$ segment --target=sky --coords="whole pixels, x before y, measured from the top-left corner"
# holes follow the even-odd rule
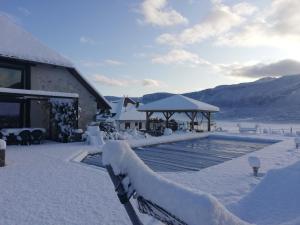
[[[44,1],[28,0],[0,0],[0,13],[5,14],[44,43],[72,61],[76,68],[104,95],[127,96],[141,96],[148,93],[161,92],[183,93],[211,88],[219,85],[253,81],[268,76],[280,76],[300,73],[300,0],[253,0],[249,1],[223,0],[116,0],[63,1],[53,0]]]

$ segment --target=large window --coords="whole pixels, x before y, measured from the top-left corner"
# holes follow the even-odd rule
[[[0,102],[0,129],[3,128],[16,128],[21,126],[21,115],[20,117],[21,109],[21,103],[13,102]]]
[[[9,88],[13,88],[22,89],[24,88],[23,75],[23,71],[20,69],[9,68],[3,67],[0,66],[0,87]]]

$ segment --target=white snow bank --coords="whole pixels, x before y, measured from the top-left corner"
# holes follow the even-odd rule
[[[185,188],[185,187],[175,183],[155,173],[145,165],[142,161],[133,151],[130,147],[127,142],[121,141],[114,141],[104,145],[103,150],[103,165],[111,165],[115,174],[126,174],[129,178],[131,183],[138,194],[162,207],[185,222],[190,225],[228,225],[247,224],[232,214],[215,198],[211,195],[200,191]]]
[[[254,190],[232,207],[234,212],[244,219],[257,224],[272,225],[284,223],[285,224],[300,224],[300,217],[299,219],[300,211],[300,163],[299,161],[292,165],[284,168],[269,171],[265,177]]]
[[[180,141],[188,140],[198,138],[203,138],[209,136],[209,133],[197,133],[190,132],[186,133],[173,133],[172,135],[166,136],[161,136],[157,137],[149,136],[147,138],[143,139],[131,139],[127,140],[130,145],[132,148],[160,144],[173,142]]]

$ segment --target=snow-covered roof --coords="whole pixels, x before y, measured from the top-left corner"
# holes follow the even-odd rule
[[[9,94],[16,94],[34,96],[46,96],[51,97],[68,98],[77,98],[80,96],[76,93],[71,93],[59,92],[55,92],[36,90],[16,89],[8,88],[7,88],[0,88],[0,93]]]
[[[65,67],[73,70],[82,80],[85,83],[89,86],[92,93],[100,99],[110,108],[110,104],[99,92],[74,66],[72,62],[65,57],[61,55],[57,52],[51,49],[37,39],[31,34],[16,24],[9,18],[7,16],[0,13],[0,57],[3,57],[21,60],[52,65]]]
[[[199,111],[218,112],[219,108],[215,106],[206,103],[193,99],[180,95],[174,95],[154,102],[149,103],[139,107],[137,111],[151,111],[155,112],[170,111],[176,111],[180,112],[189,111]]]
[[[146,116],[145,112],[141,112],[137,111],[137,110],[136,106],[132,106],[128,107],[124,110],[118,115],[118,120],[127,121],[144,121],[146,120]]]
[[[146,116],[144,112],[138,112],[135,104],[127,104],[126,108],[124,105],[124,101],[125,101],[127,97],[124,97],[117,101],[114,101],[110,103],[111,107],[112,107],[111,112],[117,114],[113,117],[115,120],[130,121],[135,121],[146,120]]]
[[[66,58],[61,55],[55,51],[49,48],[34,37],[28,32],[24,30],[24,29],[17,25],[6,16],[0,14],[0,56],[19,59],[49,64],[67,67],[73,67],[73,64]]]

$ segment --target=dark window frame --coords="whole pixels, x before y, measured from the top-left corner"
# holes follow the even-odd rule
[[[21,74],[22,78],[21,79],[22,85],[22,89],[25,89],[30,90],[31,88],[31,66],[34,66],[34,64],[23,62],[17,60],[0,57],[0,67],[3,68],[21,70]],[[21,127],[28,126],[30,126],[30,101],[18,100],[15,99],[8,96],[2,96],[1,98],[0,96],[0,101],[9,102],[17,102],[21,104],[20,109],[20,123],[19,123]]]
[[[19,127],[24,127],[24,126],[26,123],[26,121],[24,121],[24,116],[23,116],[25,112],[25,102],[21,100],[9,98],[6,98],[0,97],[0,103],[16,103],[20,105],[19,108],[19,116],[18,121]],[[0,125],[0,129],[2,128]]]
[[[23,87],[19,89],[30,89],[29,75],[27,71],[29,70],[25,67],[27,66],[18,65],[14,65],[5,63],[0,63],[0,68],[15,70],[21,71],[21,86]]]

